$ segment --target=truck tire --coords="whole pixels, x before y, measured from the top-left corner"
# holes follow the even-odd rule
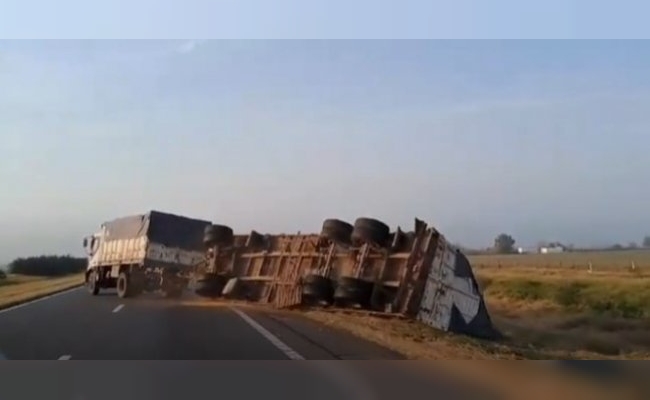
[[[386,247],[388,239],[390,238],[390,229],[388,225],[378,220],[370,218],[358,218],[355,222],[353,231],[352,232],[352,243],[359,244],[365,243],[378,245],[382,247]]]
[[[117,280],[117,291],[118,297],[122,298],[126,298],[131,296],[132,289],[130,286],[131,282],[127,273],[123,271],[119,273]]]
[[[331,279],[320,275],[310,274],[303,278],[302,283],[302,297],[304,305],[317,305],[323,303],[330,305],[333,301],[333,292],[334,290]]]
[[[265,235],[259,233],[254,230],[252,230],[248,236],[245,244],[246,248],[250,250],[263,248],[269,245],[266,239]]]
[[[203,241],[206,246],[212,246],[231,245],[234,240],[234,234],[233,229],[227,226],[214,224],[206,227],[204,233],[204,237]]]
[[[93,295],[94,296],[98,295],[100,289],[97,280],[97,273],[93,268],[86,276],[86,287],[89,293]]]
[[[369,308],[373,288],[373,282],[367,281],[353,277],[345,277],[345,276],[338,279],[336,288],[333,295],[335,304],[342,307],[348,307],[357,305],[363,308]]]
[[[321,233],[321,237],[325,238],[335,243],[339,243],[346,244],[350,243],[351,237],[353,230],[353,226],[346,222],[336,219],[326,219],[323,223]]]
[[[370,303],[373,307],[380,311],[385,311],[387,306],[392,304],[397,294],[398,288],[396,287],[387,287],[382,285],[379,289],[379,291],[375,300],[375,304]]]
[[[212,274],[205,274],[197,283],[195,290],[196,294],[202,297],[208,297],[213,298],[220,297],[224,288],[230,277],[226,275]]]

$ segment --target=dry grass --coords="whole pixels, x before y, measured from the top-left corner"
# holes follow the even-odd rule
[[[399,352],[411,360],[446,360],[443,364],[431,364],[432,367],[442,368],[445,372],[464,380],[468,384],[481,384],[499,394],[501,398],[510,399],[528,398],[533,399],[577,399],[621,400],[647,398],[636,393],[637,389],[628,382],[610,379],[605,386],[595,385],[592,380],[570,374],[556,368],[545,368],[543,364],[501,363],[485,363],[490,360],[571,359],[599,359],[642,358],[642,355],[623,357],[604,356],[587,350],[572,351],[539,348],[512,341],[500,343],[492,343],[436,331],[413,321],[398,319],[389,319],[338,312],[315,310],[302,311],[306,317],[330,326],[341,329]],[[422,374],[425,370],[426,365],[404,364],[417,369],[417,373]],[[457,360],[471,360],[471,363],[462,363]]]
[[[80,285],[85,281],[82,274],[63,277],[50,278],[13,275],[8,275],[7,278],[0,281],[0,308],[5,308],[44,296]]]
[[[495,323],[513,342],[543,349],[555,349],[584,357],[650,358],[650,274],[642,269],[632,272],[615,268],[592,272],[562,268],[498,268],[478,268],[476,272]]]
[[[566,311],[577,312],[583,311],[601,315],[606,315],[627,318],[641,318],[650,317],[650,275],[644,272],[632,273],[621,271],[601,272],[590,274],[585,271],[575,271],[563,269],[532,269],[526,268],[504,269],[493,269],[477,269],[476,274],[481,287],[488,298],[533,304],[540,302],[546,302]]]

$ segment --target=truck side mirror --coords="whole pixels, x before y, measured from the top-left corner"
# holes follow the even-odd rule
[[[86,248],[88,244],[88,240],[89,239],[85,238],[83,240],[83,247]]]

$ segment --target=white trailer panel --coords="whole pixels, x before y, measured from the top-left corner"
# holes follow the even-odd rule
[[[417,315],[417,319],[430,326],[444,331],[463,332],[477,336],[491,337],[496,333],[493,328],[479,288],[467,258],[456,248],[448,243],[443,236],[439,237],[437,249],[430,268]]]

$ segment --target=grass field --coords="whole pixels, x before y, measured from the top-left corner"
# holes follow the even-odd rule
[[[545,255],[479,256],[470,257],[494,323],[505,336],[505,340],[498,342],[487,342],[439,332],[414,322],[320,311],[305,311],[307,316],[325,323],[337,326],[394,349],[413,359],[598,359],[608,358],[629,359],[650,359],[650,251],[626,251],[625,252],[573,253]],[[630,260],[634,260],[636,269],[629,268]],[[592,272],[587,269],[588,262],[592,263]]]
[[[7,278],[0,280],[0,309],[9,307],[27,301],[76,286],[81,284],[84,280],[83,274],[77,274],[64,277],[51,278],[15,275],[9,274]]]
[[[476,256],[470,258],[496,324],[514,343],[532,348],[563,352],[567,358],[601,358],[610,356],[624,358],[650,358],[650,251],[644,250],[631,251],[512,255]]]
[[[516,267],[539,268],[559,268],[588,269],[590,264],[593,270],[630,269],[634,263],[636,268],[650,268],[650,248],[642,250],[608,251],[578,252],[570,252],[550,254],[523,254],[501,255],[478,255],[469,257],[474,268],[487,268],[498,267],[507,268]]]

